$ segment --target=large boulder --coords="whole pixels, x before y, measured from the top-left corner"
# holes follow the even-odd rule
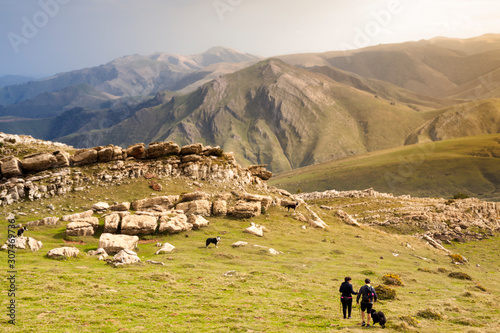
[[[2,249],[8,249],[11,244],[16,248],[19,249],[29,249],[34,252],[39,250],[39,249],[43,247],[43,246],[42,242],[30,237],[26,237],[22,236],[21,237],[17,237],[13,239],[13,243],[8,242],[13,238],[7,239],[6,243],[2,247]]]
[[[143,199],[132,202],[132,209],[136,210],[137,211],[141,211],[154,206],[160,206],[166,209],[169,209],[173,207],[175,202],[177,201],[179,197],[174,195],[169,195],[171,196],[164,196],[148,198]]]
[[[257,201],[261,202],[261,206],[265,209],[267,210],[269,208],[273,201],[272,197],[268,196],[253,194],[247,193],[245,193],[240,195],[239,199],[241,200],[250,201],[256,202]]]
[[[204,147],[202,152],[201,155],[208,156],[218,156],[218,157],[222,156],[223,152],[223,150],[218,146],[215,147],[207,146],[205,147]]]
[[[106,215],[104,218],[104,232],[107,233],[117,233],[120,225],[121,218],[119,214],[109,214],[111,215]]]
[[[78,219],[74,219],[70,222],[84,222],[90,224],[94,229],[95,231],[99,226],[99,219],[96,217],[91,216],[91,217],[82,218]]]
[[[264,235],[264,233],[265,227],[257,225],[256,225],[253,223],[251,223],[251,226],[244,230],[246,231],[243,232],[249,233],[256,236],[261,237],[265,236]]]
[[[28,227],[33,226],[39,226],[52,225],[56,225],[58,224],[60,219],[57,217],[47,217],[39,220],[27,222],[26,224]]]
[[[8,178],[16,177],[22,175],[22,166],[21,162],[18,158],[11,156],[1,160],[0,165],[1,173],[3,177]]]
[[[71,164],[74,166],[80,166],[98,162],[98,153],[95,149],[91,148],[89,149],[83,149],[77,150],[73,156],[71,158]]]
[[[238,201],[237,201],[235,206],[233,207],[231,211],[231,215],[237,218],[249,218],[257,216],[260,216],[261,212],[261,202],[259,201],[248,202],[246,201],[240,200]]]
[[[123,218],[121,224],[121,233],[127,235],[139,235],[137,234],[149,235],[154,233],[157,227],[157,218],[153,216],[143,215],[129,215],[124,217]]]
[[[210,195],[205,192],[201,191],[194,191],[196,192],[187,193],[182,195],[181,200],[181,202],[186,202],[198,200],[208,200],[210,197]]]
[[[264,168],[268,165],[252,165],[254,166],[249,166],[248,169],[252,175],[257,177],[265,181],[269,180],[272,176],[273,175],[272,172],[269,171]]]
[[[126,249],[119,251],[113,258],[112,261],[114,266],[126,265],[129,264],[136,263],[141,261],[140,259],[134,251]]]
[[[223,216],[227,214],[227,202],[223,200],[216,200],[213,204],[212,211],[212,215],[217,216]]]
[[[209,225],[209,221],[207,220],[203,217],[199,215],[193,215],[190,215],[187,222],[193,225],[193,229],[196,230]]]
[[[173,251],[175,248],[174,246],[168,243],[165,243],[155,254],[157,255],[165,253],[169,253]]]
[[[67,224],[66,231],[66,236],[90,236],[94,234],[94,226],[91,224],[87,222],[71,222]]]
[[[115,235],[107,233],[102,233],[99,239],[99,248],[103,248],[107,253],[117,253],[123,249],[134,250],[137,246],[140,237],[135,236],[123,235]]]
[[[68,222],[68,221],[72,221],[77,219],[81,219],[91,217],[94,213],[94,211],[92,210],[87,210],[87,211],[79,213],[77,213],[69,215],[64,215],[62,218],[62,220]]]
[[[112,211],[127,211],[130,209],[131,203],[129,202],[121,202],[123,203],[118,203],[110,206],[109,209]]]
[[[180,150],[178,145],[172,142],[154,142],[149,144],[146,154],[147,158],[156,158],[163,157],[165,156],[174,154],[175,155],[179,154]]]
[[[53,153],[53,154],[56,159],[56,164],[55,162],[54,168],[60,168],[69,167],[70,165],[70,154],[66,152],[62,151],[57,151]]]
[[[79,254],[79,249],[78,249],[74,247],[63,247],[59,248],[56,248],[49,251],[48,251],[47,255],[49,258],[56,259],[65,259],[71,257],[77,257]]]
[[[200,143],[194,143],[196,144],[192,144],[184,146],[180,149],[180,155],[189,155],[193,154],[200,155],[203,150],[203,145]]]
[[[94,149],[97,151],[98,155],[98,162],[103,163],[111,161],[114,159],[115,146],[111,145],[107,145],[109,146],[101,147],[95,147]]]
[[[160,217],[159,224],[160,222],[159,229],[160,233],[166,232],[170,234],[173,234],[191,230],[194,226],[192,224],[187,222],[187,216],[184,214],[178,214],[174,215],[167,215]]]
[[[108,203],[104,202],[100,202],[93,204],[91,208],[93,209],[92,210],[97,212],[97,211],[101,212],[106,210],[110,207]]]
[[[133,157],[137,159],[145,159],[146,157],[146,153],[145,144],[143,143],[139,143],[129,146],[126,150],[126,155],[130,157]]]
[[[23,170],[30,171],[39,171],[46,170],[50,168],[54,167],[57,162],[56,158],[53,154],[47,153],[35,153],[37,154],[32,154],[24,157],[22,161],[22,166]]]
[[[193,214],[205,216],[210,216],[212,208],[212,203],[207,200],[197,200],[193,201],[185,202],[177,204],[176,208],[183,211],[188,216]]]

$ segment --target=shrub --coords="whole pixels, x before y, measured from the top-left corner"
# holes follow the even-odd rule
[[[468,275],[468,274],[461,272],[451,272],[448,276],[452,278],[464,280],[472,280],[471,276]]]
[[[360,272],[361,274],[366,275],[376,275],[374,274],[376,273],[371,270],[364,270]]]
[[[382,278],[383,283],[387,285],[402,286],[404,285],[402,281],[399,276],[400,275],[392,274],[385,274]]]
[[[486,290],[483,286],[476,282],[476,284],[475,288],[476,288],[482,291],[486,291]]]
[[[465,199],[470,197],[466,194],[459,192],[457,193],[453,196],[453,199]]]
[[[429,308],[422,310],[418,311],[417,316],[422,318],[434,320],[439,320],[443,319],[443,315],[439,312],[438,311],[431,308]]]
[[[452,261],[452,263],[457,264],[462,264],[467,262],[467,259],[461,255],[459,254],[453,254],[449,255]]]
[[[443,267],[439,267],[441,268],[438,268],[438,272],[442,273],[446,273],[447,271],[447,269]]]
[[[427,268],[418,268],[418,271],[420,271],[428,273],[436,273]]]
[[[381,300],[391,300],[396,299],[396,290],[384,285],[379,285],[373,288],[375,289],[378,299]]]
[[[419,322],[415,317],[411,316],[400,316],[399,319],[407,324],[411,326],[416,327],[418,326]]]

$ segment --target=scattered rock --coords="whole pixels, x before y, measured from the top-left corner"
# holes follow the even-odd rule
[[[250,202],[239,200],[233,208],[231,212],[231,215],[237,218],[249,218],[262,215],[261,214],[261,203],[260,201]]]
[[[251,226],[244,230],[246,231],[243,232],[249,233],[256,236],[263,237],[264,235],[264,231],[265,227],[257,225],[256,225],[253,223],[251,223]]]
[[[195,191],[195,192],[183,194],[181,198],[181,202],[187,202],[199,200],[208,200],[210,197],[210,195],[202,191]]]
[[[157,227],[157,218],[153,216],[143,215],[129,215],[124,217],[123,218],[121,224],[121,233],[127,235],[139,235],[137,234],[149,235],[154,233]]]
[[[112,265],[113,263],[114,267],[136,263],[141,261],[140,259],[134,251],[126,249],[123,249],[114,256],[112,260]]]
[[[223,200],[215,200],[217,201],[213,202],[212,211],[212,215],[215,216],[225,216],[227,213],[227,202]]]
[[[70,257],[78,257],[80,250],[74,247],[62,247],[60,248],[56,248],[49,251],[48,250],[47,256],[52,259],[66,259]]]
[[[111,214],[104,217],[104,232],[107,233],[117,233],[120,227],[121,218],[119,214]]]
[[[199,215],[194,215],[194,214],[189,216],[187,222],[191,224],[192,224],[194,230],[201,229],[199,228],[205,227],[209,225],[209,221],[207,220],[203,217]]]
[[[212,209],[212,203],[207,200],[193,200],[195,201],[184,202],[177,204],[176,209],[184,211],[185,214],[189,216],[194,214],[204,216],[210,216]]]
[[[84,212],[72,214],[70,215],[66,215],[62,217],[62,220],[67,222],[72,221],[78,219],[82,219],[90,217],[94,214],[94,212],[93,210],[89,210]]]
[[[178,199],[180,197],[176,196],[161,196],[159,197],[155,197],[138,200],[133,202],[131,206],[134,210],[138,211],[142,211],[154,206],[160,206],[166,209],[170,209],[173,208],[174,204]]]
[[[66,231],[66,236],[90,236],[94,234],[94,226],[91,224],[87,222],[71,222],[67,224]]]
[[[165,253],[169,253],[176,249],[175,248],[172,244],[166,243],[155,253],[157,255]]]
[[[115,204],[110,206],[109,209],[112,211],[126,211],[130,210],[131,203],[129,202],[123,202],[121,203]]]
[[[102,248],[109,254],[117,253],[122,250],[126,249],[130,250],[134,250],[137,246],[139,239],[137,236],[121,235],[114,235],[107,233],[103,233],[99,239],[99,247]]]
[[[27,222],[26,225],[26,226],[30,227],[31,226],[40,226],[53,225],[57,225],[59,222],[59,218],[57,217],[47,217],[40,220]]]
[[[106,210],[110,207],[108,203],[104,202],[99,202],[92,205],[92,210],[94,211],[101,212]]]
[[[169,216],[167,215],[160,217],[159,224],[160,222],[159,229],[160,233],[166,232],[170,234],[173,234],[191,230],[194,226],[192,224],[187,222],[187,216],[184,214],[176,214],[178,215]]]
[[[248,245],[248,243],[243,241],[239,241],[234,243],[230,246],[235,247],[243,247],[247,245]]]

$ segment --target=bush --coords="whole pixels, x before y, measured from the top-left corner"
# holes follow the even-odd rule
[[[443,315],[439,312],[436,310],[429,308],[426,309],[418,311],[417,316],[422,318],[434,320],[439,320],[443,319]]]
[[[420,271],[428,273],[434,273],[435,275],[435,272],[434,272],[428,268],[418,268],[418,271]]]
[[[374,274],[376,273],[371,270],[364,270],[360,272],[362,275],[376,275]]]
[[[448,276],[452,278],[454,278],[464,280],[472,280],[471,276],[468,275],[468,274],[461,272],[451,272]]]
[[[443,273],[447,273],[447,269],[443,267],[439,267],[441,268],[438,268],[438,272]]]
[[[407,324],[411,326],[416,327],[418,326],[419,322],[415,317],[409,316],[400,316],[399,319]]]
[[[465,199],[470,197],[466,194],[459,192],[457,193],[453,196],[453,199]]]
[[[400,275],[392,274],[385,274],[382,278],[383,283],[387,285],[402,286],[404,285],[402,281],[399,276]]]
[[[457,264],[462,264],[467,262],[467,259],[461,255],[459,254],[453,254],[449,255],[452,260],[452,263]]]
[[[396,299],[396,290],[384,285],[379,285],[373,288],[375,289],[378,299],[381,300],[392,300]]]

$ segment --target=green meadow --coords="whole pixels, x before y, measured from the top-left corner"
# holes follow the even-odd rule
[[[340,206],[365,200],[367,210],[379,209],[388,204],[372,199],[324,199],[309,204],[329,226],[326,230],[312,228],[294,219],[291,213],[280,207],[271,207],[264,215],[246,220],[238,220],[227,217],[209,217],[209,228],[173,235],[158,234],[142,237],[137,251],[142,263],[115,268],[84,253],[97,248],[103,222],[94,236],[65,239],[65,221],[56,226],[34,227],[24,234],[43,242],[43,248],[37,252],[18,250],[16,254],[16,326],[8,324],[7,307],[9,301],[7,279],[2,279],[2,332],[331,332],[340,331],[361,332],[359,308],[354,307],[352,320],[341,319],[338,288],[346,275],[351,276],[355,290],[362,286],[365,278],[369,276],[375,286],[382,285],[384,274],[397,274],[404,286],[388,286],[396,291],[396,299],[378,301],[373,308],[384,312],[389,321],[384,332],[497,332],[500,325],[500,265],[497,260],[500,244],[498,237],[478,242],[447,245],[450,250],[466,257],[469,263],[462,265],[453,264],[448,256],[415,237],[366,226],[360,228],[343,224],[332,211],[318,209],[318,205]],[[70,205],[79,212],[89,205],[89,199],[114,201],[133,200],[148,193],[146,180],[138,180],[116,188],[66,196],[40,202],[25,202],[1,209],[4,216],[10,211],[26,212],[27,216],[18,216],[18,222],[22,223],[47,216],[63,216]],[[76,246],[81,252],[78,258],[57,261],[46,257],[47,250],[63,246]],[[269,230],[262,238],[242,232],[252,222],[263,225]],[[177,249],[170,254],[155,255],[157,242],[173,244]],[[222,241],[218,247],[205,248],[205,238],[221,235]],[[0,256],[3,275],[8,276],[7,252],[1,251]],[[467,273],[473,280],[462,280],[449,277],[452,272]],[[230,247],[235,241],[246,241],[249,245],[239,248]],[[2,223],[2,242],[7,238],[6,219]],[[51,202],[56,210],[49,214],[44,208]],[[177,180],[175,192],[187,185]],[[360,207],[354,206],[343,210],[352,214]],[[268,248],[283,252],[278,255],[270,255]],[[159,261],[166,265],[147,264],[147,260]],[[298,210],[305,214],[305,209],[299,206]],[[370,330],[382,330],[378,325]]]
[[[418,144],[395,148],[309,166],[280,174],[270,179],[269,184],[282,188],[294,193],[300,190],[304,192],[332,190],[360,190],[373,187],[376,191],[393,193],[397,195],[409,194],[413,196],[432,197],[443,197],[448,198],[459,192],[463,192],[470,196],[495,201],[500,200],[500,134],[485,135]]]

